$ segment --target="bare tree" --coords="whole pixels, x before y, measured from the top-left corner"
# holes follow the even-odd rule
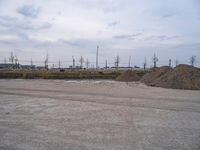
[[[84,58],[81,56],[80,60],[79,60],[81,68],[83,68]]]
[[[90,63],[87,57],[86,64],[87,70],[89,67]]]
[[[195,57],[194,55],[190,57],[190,63],[193,67],[196,63],[196,55]]]
[[[172,61],[173,60],[169,59],[169,67],[172,67]]]
[[[115,66],[117,70],[119,67],[120,58],[118,54],[115,59]]]
[[[45,66],[45,69],[48,69],[48,64],[49,60],[48,51],[44,62]]]
[[[145,72],[147,64],[146,58],[146,56],[143,64],[144,70]]]
[[[158,57],[157,59],[155,52],[154,55],[153,59],[154,67],[155,69],[157,67]]]

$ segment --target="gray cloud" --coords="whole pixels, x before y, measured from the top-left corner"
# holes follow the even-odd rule
[[[177,35],[171,36],[164,35],[154,36],[155,35],[147,37],[143,40],[152,40],[165,41],[179,38],[180,36]]]
[[[189,44],[180,44],[176,46],[172,47],[175,49],[177,49],[181,51],[185,50],[189,51],[187,50],[191,50],[199,52],[200,50],[200,43],[193,43]]]
[[[136,33],[138,34],[124,35],[117,35],[112,37],[115,39],[120,39],[133,40],[137,37],[143,34],[141,33]]]
[[[0,16],[0,26],[2,26],[10,30],[14,31],[25,30],[29,30],[38,31],[44,29],[50,28],[53,25],[51,24],[47,22],[46,22],[35,24],[31,21],[27,20],[21,20],[16,17],[4,16]]]
[[[13,45],[11,46],[15,45],[15,42],[11,41],[4,40],[0,40],[0,44],[3,45]]]
[[[40,9],[38,8],[36,8],[32,5],[24,5],[20,7],[18,7],[16,11],[20,14],[26,17],[36,18],[38,15],[40,11]]]
[[[160,19],[162,20],[163,19],[167,19],[175,16],[179,13],[175,12],[170,12],[172,13],[167,13],[163,15],[162,15]]]
[[[124,4],[124,0],[114,0],[116,1],[112,0],[79,0],[73,1],[75,0],[70,0],[70,2],[71,2],[76,5],[76,4],[80,4],[83,7],[88,8],[86,9],[100,10],[104,12],[105,13],[112,13],[121,11],[124,7],[126,5],[122,5]],[[127,3],[127,0],[126,1]]]
[[[166,14],[161,17],[163,18],[167,18],[172,17],[176,14]]]
[[[79,46],[79,43],[77,41],[63,40],[61,39],[57,41],[61,42],[59,43],[66,44],[72,46]]]
[[[86,47],[88,49],[96,47],[97,43],[98,42],[94,39],[86,39],[78,38],[80,39],[70,40],[64,40],[62,39],[58,40],[59,43],[66,44],[73,47],[77,47],[85,49]]]
[[[115,27],[121,22],[117,21],[113,21],[113,22],[108,23],[108,27]]]

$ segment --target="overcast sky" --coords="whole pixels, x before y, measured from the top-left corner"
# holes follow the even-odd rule
[[[200,63],[200,0],[33,0],[0,0],[0,60],[2,63],[5,57],[8,59],[12,50],[18,57],[20,62],[29,64],[31,57],[36,64],[40,61],[44,61],[47,51],[51,62],[57,65],[59,58],[62,62],[63,66],[71,65],[72,55],[78,60],[81,56],[90,60],[90,62],[95,62],[96,47],[99,45],[99,60],[102,66],[107,58],[109,63],[112,66],[115,58],[118,54],[121,59],[121,65],[128,65],[128,57],[132,57],[131,64],[141,66],[146,56],[148,62],[148,66],[152,66],[152,59],[154,52],[158,56],[160,65],[167,65],[169,58],[173,60],[178,59],[180,63],[189,63],[189,56],[196,55],[198,60],[198,66]]]

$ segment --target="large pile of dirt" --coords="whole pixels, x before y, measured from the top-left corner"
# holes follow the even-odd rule
[[[140,74],[135,71],[129,71],[131,70],[127,71],[123,73],[116,78],[117,81],[123,81],[128,82],[135,81],[139,81],[141,78]]]
[[[180,89],[187,89],[196,90],[200,90],[200,70],[197,68],[187,65],[180,65],[172,69],[168,67],[162,67],[148,73],[141,79],[141,82],[151,86],[155,86],[167,88]]]
[[[148,73],[143,76],[141,80],[141,82],[142,82],[148,85],[153,85],[155,81],[156,80],[166,73],[172,70],[173,69],[167,66],[164,66],[159,68],[154,69]]]

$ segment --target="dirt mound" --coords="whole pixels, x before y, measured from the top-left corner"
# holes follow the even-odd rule
[[[154,69],[148,73],[143,76],[141,80],[141,82],[142,82],[148,85],[153,85],[155,81],[156,80],[166,73],[172,70],[173,69],[167,66],[164,66],[159,68]]]
[[[172,69],[168,67],[163,68],[163,67],[157,69],[151,72],[146,74],[141,80],[141,82],[151,86],[155,86],[167,88],[178,89],[185,89],[196,90],[200,90],[200,70],[197,68],[187,65],[180,65]]]
[[[138,81],[141,79],[141,75],[135,71],[129,71],[131,70],[127,71],[123,73],[116,78],[117,81],[126,81],[124,82]]]

